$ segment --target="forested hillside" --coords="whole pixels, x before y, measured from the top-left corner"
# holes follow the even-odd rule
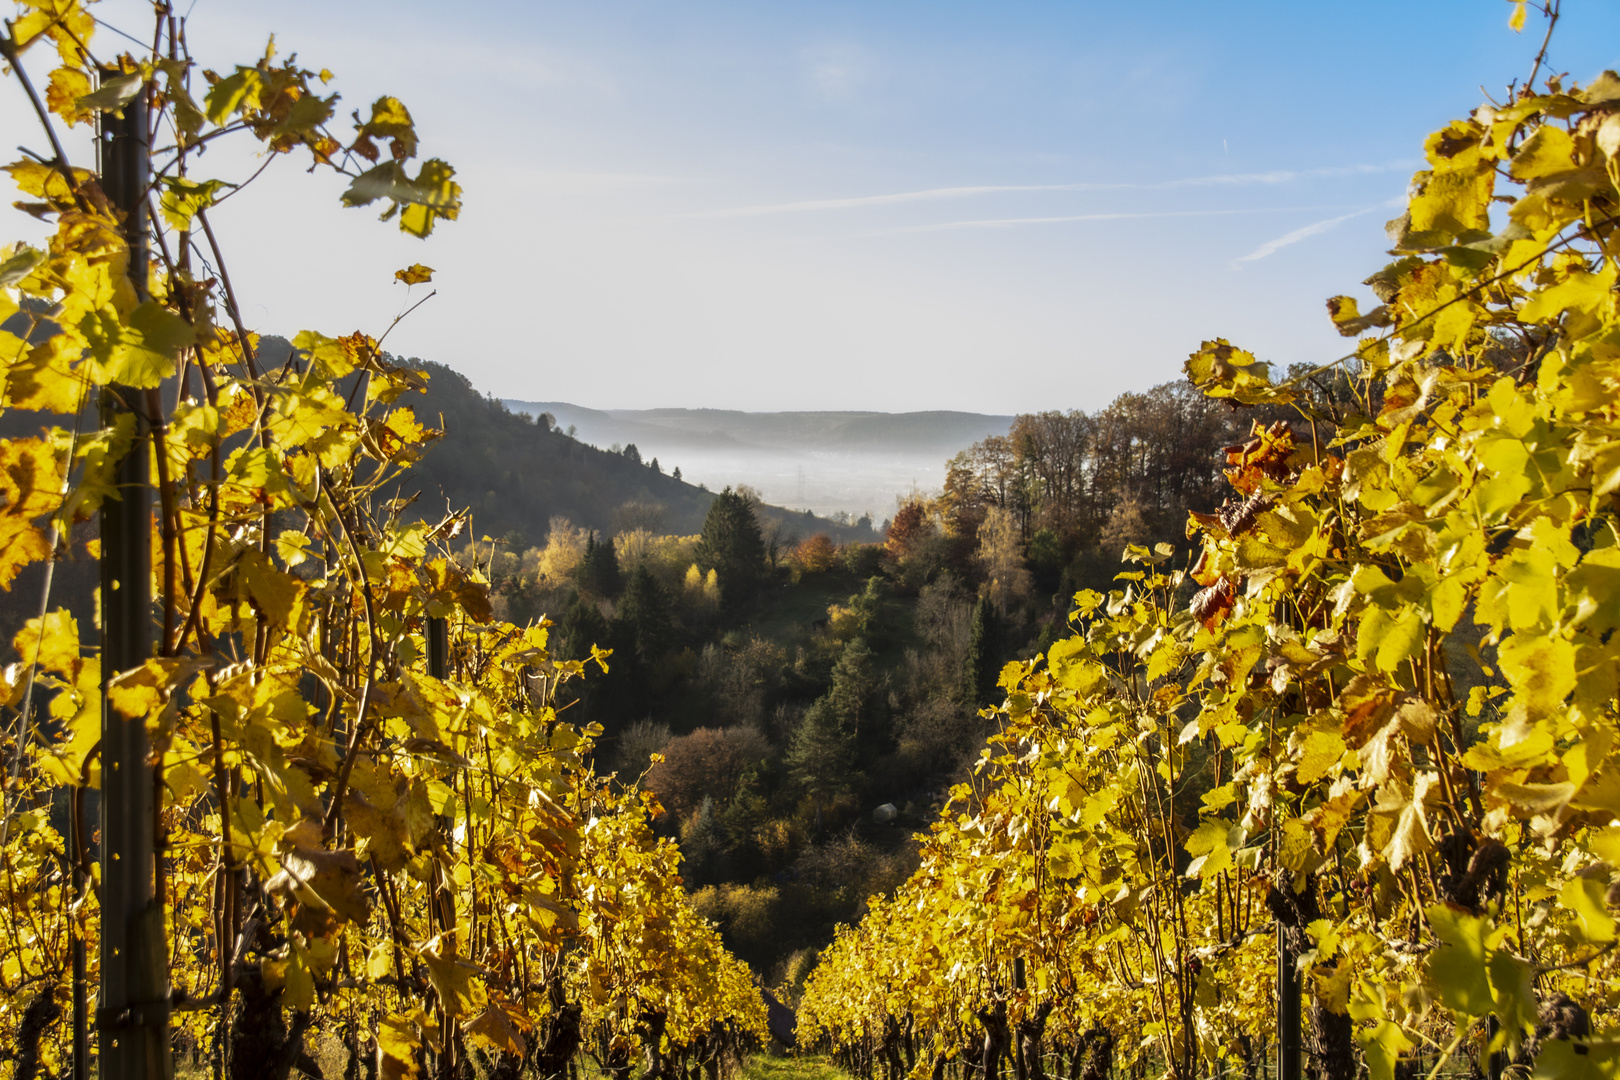
[[[425,446],[415,467],[390,494],[412,502],[401,514],[404,521],[441,517],[447,511],[472,510],[472,528],[518,551],[545,540],[554,517],[607,536],[625,527],[688,534],[699,530],[715,493],[673,476],[657,462],[590,446],[560,431],[511,412],[498,400],[478,393],[467,379],[447,365],[412,358],[399,363],[426,376],[404,398],[425,424],[443,429],[442,436]],[[875,539],[872,529],[775,507],[755,505],[768,538],[779,547],[818,530],[841,540]],[[91,619],[97,578],[92,564],[66,559],[55,566],[52,596],[82,620]],[[27,618],[36,617],[42,566],[22,568],[17,584],[0,595],[0,634],[15,634]],[[31,437],[68,417],[27,409],[10,409],[0,415],[0,437]],[[258,340],[259,361],[274,368],[283,365],[294,350],[286,339],[270,335]],[[29,332],[35,341],[49,340],[58,331],[53,323],[43,322]],[[350,375],[333,382],[340,396],[350,397],[360,376]],[[79,422],[82,432],[96,429],[95,407],[89,406]],[[82,535],[95,536],[95,521],[80,527]],[[240,435],[227,446],[241,445]]]

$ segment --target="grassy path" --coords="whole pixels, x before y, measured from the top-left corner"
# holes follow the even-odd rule
[[[828,1057],[817,1055],[798,1055],[779,1057],[763,1054],[756,1054],[747,1061],[742,1072],[742,1080],[850,1080],[849,1075],[834,1064]]]

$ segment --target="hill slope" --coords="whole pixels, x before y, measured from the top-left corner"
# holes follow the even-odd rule
[[[411,360],[430,374],[425,397],[409,402],[424,422],[440,423],[447,433],[410,473],[424,515],[436,512],[442,498],[454,509],[471,507],[477,533],[498,536],[517,531],[528,544],[543,543],[551,516],[565,516],[575,524],[611,533],[629,524],[657,525],[657,531],[691,535],[700,531],[713,493],[623,456],[598,449],[560,431],[546,429],[497,400],[480,395],[464,376],[443,364]],[[877,539],[870,530],[853,528],[771,506],[761,507],[761,518],[778,524],[784,537],[826,532],[839,541]]]
[[[549,412],[561,428],[575,427],[579,439],[601,446],[635,444],[643,458],[658,457],[666,468],[679,464],[686,479],[716,484],[745,482],[759,490],[768,502],[854,516],[870,511],[877,520],[892,513],[896,497],[916,488],[935,489],[943,483],[943,464],[956,452],[990,435],[1006,433],[1013,417],[949,411],[890,413],[851,411],[753,413],[710,409],[598,410],[563,402],[505,401],[511,411],[533,416]]]

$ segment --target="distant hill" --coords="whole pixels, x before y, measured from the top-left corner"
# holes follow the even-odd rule
[[[826,513],[843,512],[853,516],[869,511],[878,519],[892,513],[896,497],[914,488],[937,489],[943,481],[944,463],[958,451],[992,434],[1006,434],[1014,417],[950,411],[896,413],[845,411],[757,413],[708,409],[596,410],[564,402],[504,401],[512,412],[534,416],[549,412],[563,430],[573,426],[579,439],[600,446],[635,444],[643,458],[658,457],[666,468],[678,464],[689,481],[749,483],[769,502]]]
[[[500,537],[516,531],[528,545],[543,542],[551,516],[565,516],[578,525],[610,533],[639,523],[666,532],[690,535],[700,531],[714,492],[652,468],[648,453],[643,463],[590,445],[559,430],[547,430],[493,398],[480,395],[463,375],[440,363],[410,360],[430,374],[425,397],[406,400],[424,422],[441,422],[446,434],[411,472],[409,486],[419,491],[422,514],[434,513],[447,502],[453,508],[472,507],[475,532]],[[802,538],[823,531],[841,541],[878,539],[874,532],[766,505],[759,512],[767,522],[777,522],[781,536]]]

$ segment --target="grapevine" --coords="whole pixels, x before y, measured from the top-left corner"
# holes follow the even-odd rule
[[[1206,342],[1185,365],[1200,390],[1257,414],[1250,440],[1227,450],[1228,503],[1189,520],[1197,558],[1176,570],[1170,548],[1132,550],[1116,591],[1078,595],[1071,637],[1002,672],[1001,731],[933,828],[916,876],[835,940],[812,975],[800,1016],[800,1039],[827,1041],[859,1075],[991,1075],[1009,1059],[1020,1077],[1102,1078],[1115,1068],[1187,1079],[1220,1069],[1254,1074],[1277,1060],[1277,948],[1298,959],[1309,1067],[1317,1077],[1437,1075],[1441,1071],[1585,1078],[1620,1074],[1620,975],[1614,910],[1620,906],[1620,618],[1620,307],[1620,232],[1620,76],[1607,71],[1584,86],[1544,76],[1430,135],[1403,215],[1388,225],[1396,259],[1366,281],[1381,302],[1366,313],[1348,296],[1328,301],[1332,322],[1357,344],[1343,360],[1279,379],[1256,356],[1221,339]]]
[[[559,716],[557,690],[610,656],[563,662],[548,654],[546,621],[519,627],[493,618],[487,579],[451,553],[465,515],[411,516],[399,486],[438,432],[412,411],[426,376],[394,360],[374,335],[300,333],[286,358],[271,360],[244,325],[214,219],[253,177],[206,176],[204,151],[222,138],[253,140],[268,169],[283,155],[344,178],[344,205],[384,204],[383,219],[420,238],[459,213],[461,191],[448,162],[417,158],[418,136],[406,105],[388,96],[353,114],[353,136],[341,138],[332,77],[267,48],[259,60],[219,73],[194,63],[181,17],[159,3],[149,54],[99,55],[98,20],[80,0],[28,0],[0,46],[18,89],[35,105],[51,151],[7,166],[31,214],[55,226],[44,248],[15,244],[0,252],[0,407],[39,414],[41,435],[0,440],[0,588],[45,563],[46,604],[16,637],[0,690],[7,712],[0,888],[0,1074],[20,1080],[79,1069],[134,1026],[159,1024],[163,1040],[219,1075],[280,1079],[336,1052],[347,1076],[563,1075],[581,1051],[620,1079],[640,1060],[650,1076],[710,1074],[764,1034],[764,1004],[750,974],[685,902],[677,848],[651,830],[657,801],[594,774],[593,736]],[[150,740],[161,953],[152,957],[167,995],[120,1016],[95,1006],[104,877],[96,853],[103,825],[103,693],[110,715],[141,721]],[[105,670],[95,628],[49,602],[50,567],[102,555],[97,512],[130,496],[117,471],[129,455],[147,455],[156,511],[150,522],[153,654],[126,670]],[[107,122],[148,115],[152,170],[132,206],[112,202],[102,174],[69,163],[56,128]],[[433,278],[420,263],[395,275],[409,289]],[[44,56],[55,65],[40,93],[27,71]]]

